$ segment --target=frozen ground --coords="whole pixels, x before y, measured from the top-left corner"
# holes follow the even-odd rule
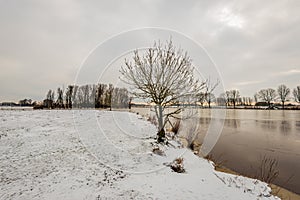
[[[153,145],[153,139],[149,139],[155,132],[155,127],[137,115],[131,113],[121,112],[95,111],[90,110],[66,111],[55,110],[51,111],[21,111],[1,110],[0,115],[0,199],[113,199],[206,199],[210,200],[221,199],[239,200],[258,199],[277,199],[269,194],[270,190],[265,183],[255,180],[214,171],[212,164],[205,160],[197,157],[190,151],[184,148],[164,147],[165,156],[160,156],[152,153]],[[181,155],[184,159],[185,173],[175,173],[166,165]],[[172,142],[173,146],[178,146],[176,142]]]

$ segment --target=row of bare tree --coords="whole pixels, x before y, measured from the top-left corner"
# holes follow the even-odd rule
[[[54,90],[49,90],[43,103],[44,107],[49,108],[67,108],[65,109],[72,108],[109,108],[113,107],[118,108],[123,108],[128,107],[130,99],[127,89],[115,87],[111,84],[89,84],[80,86],[74,85],[69,85],[65,90],[58,87],[56,94]]]
[[[240,94],[239,90],[230,90],[223,93],[217,98],[213,99],[213,100],[217,105],[224,106],[233,106],[234,109],[237,105],[241,106],[250,106],[254,104],[256,105],[260,103],[258,102],[263,102],[268,105],[269,109],[270,108],[272,107],[272,103],[280,103],[282,107],[283,110],[286,103],[286,102],[290,101],[294,101],[300,103],[300,86],[298,86],[291,91],[286,85],[283,84],[278,86],[277,91],[276,90],[271,88],[263,89],[262,89],[256,93],[255,93],[253,98],[249,97],[241,97]],[[206,98],[202,99],[204,98],[199,98],[199,102],[200,102],[202,106]],[[209,106],[210,102],[206,100],[206,101]],[[205,97],[205,93],[203,93],[203,96]],[[292,93],[293,97],[291,95]],[[210,95],[213,96],[215,95]]]
[[[283,110],[284,109],[285,103],[290,100],[291,100],[290,93],[291,95],[291,90],[285,85],[283,84],[278,86],[277,91],[271,88],[265,89],[260,90],[259,92],[254,95],[254,96],[256,99],[258,98],[267,103],[270,108],[271,105],[272,100],[274,102],[278,100],[281,102],[282,106]],[[296,102],[300,103],[300,86],[297,86],[297,87],[293,89],[293,93],[294,99]]]
[[[300,103],[300,86],[298,86],[291,91],[287,86],[283,84],[278,86],[277,90],[270,88],[265,89],[261,89],[259,92],[255,93],[253,98],[249,97],[241,97],[239,90],[233,89],[235,90],[229,90],[222,93],[219,97],[215,97],[213,93],[214,90],[217,86],[219,82],[213,83],[208,79],[205,83],[204,89],[195,96],[197,97],[196,101],[198,104],[199,102],[202,108],[206,104],[209,109],[212,103],[214,103],[219,106],[232,106],[234,109],[237,106],[250,106],[260,103],[258,102],[263,102],[268,105],[269,109],[272,105],[272,103],[280,103],[284,110],[285,103],[289,101],[294,101]],[[294,95],[291,98],[291,92]]]

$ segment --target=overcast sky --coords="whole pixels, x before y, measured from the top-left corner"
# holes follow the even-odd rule
[[[252,96],[259,89],[269,87],[274,88],[283,83],[292,89],[300,84],[300,0],[276,0],[257,1],[251,0],[237,1],[170,1],[154,0],[124,1],[103,1],[99,0],[89,1],[53,0],[49,1],[37,0],[0,0],[0,101],[17,101],[23,98],[32,98],[36,100],[42,100],[45,96],[48,89],[55,89],[74,82],[77,73],[83,61],[98,44],[121,32],[144,27],[158,27],[178,31],[199,43],[205,48],[218,67],[226,89],[239,89],[242,96]],[[111,76],[112,81],[118,77]]]

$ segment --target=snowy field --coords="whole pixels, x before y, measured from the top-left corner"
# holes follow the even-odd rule
[[[83,199],[202,199],[213,200],[228,199],[232,200],[269,199],[279,199],[270,195],[270,189],[266,184],[256,180],[214,171],[213,166],[210,162],[196,156],[190,151],[184,148],[179,148],[179,144],[173,140],[171,146],[165,147],[160,147],[166,155],[162,156],[152,153],[154,140],[149,137],[154,135],[156,131],[154,126],[141,117],[133,113],[84,110],[69,111],[65,110],[42,110],[38,111],[8,110],[1,110],[0,118],[0,199]],[[186,173],[175,173],[167,165],[178,157],[183,157]]]

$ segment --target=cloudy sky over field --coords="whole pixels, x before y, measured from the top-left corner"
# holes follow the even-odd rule
[[[0,71],[0,101],[18,100],[24,98],[32,98],[36,100],[42,100],[45,96],[48,89],[53,89],[73,82],[81,64],[93,48],[110,37],[124,31],[145,27],[158,27],[175,30],[184,34],[203,45],[219,68],[225,89],[240,89],[241,95],[252,96],[257,90],[267,87],[275,87],[284,82],[288,87],[293,88],[300,84],[300,1],[296,0],[236,1],[164,1],[158,0],[150,1],[146,0],[138,1],[82,1],[60,0],[48,1],[28,0],[24,1],[12,0],[8,1],[0,0]],[[117,79],[113,75],[110,79]]]

